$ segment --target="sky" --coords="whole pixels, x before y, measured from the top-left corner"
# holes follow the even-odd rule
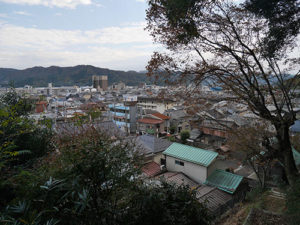
[[[146,23],[145,19],[147,6],[146,0],[0,0],[0,67],[5,68],[10,68],[23,69],[36,66],[63,66],[90,65],[117,70],[134,70],[139,71],[144,70],[153,52],[163,49],[158,44],[154,44],[148,32],[144,30]],[[294,54],[299,55],[299,47],[295,50]],[[238,3],[244,0],[233,0]]]
[[[147,4],[145,0],[0,0],[0,67],[22,69],[37,66],[61,66],[92,65],[104,68],[123,70],[144,70],[154,50],[158,50],[159,46],[153,44],[152,39],[148,33],[144,28],[146,24],[145,20]]]

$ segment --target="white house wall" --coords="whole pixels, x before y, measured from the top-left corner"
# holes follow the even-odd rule
[[[161,159],[164,159],[164,155],[162,153],[158,153],[154,156],[153,161],[155,162],[160,165],[161,165]]]
[[[142,107],[144,109],[150,109],[155,110],[162,114],[165,112],[163,111],[170,109],[174,107],[175,103],[171,102],[164,103],[164,102],[151,101],[143,100],[144,101],[139,101],[138,106]]]
[[[207,169],[207,176],[211,176],[209,175],[217,169],[220,169],[217,162],[218,162],[215,158],[214,161],[211,163]]]
[[[207,168],[200,165],[185,161],[178,159],[175,158],[170,156],[166,156],[166,166],[168,171],[177,172],[181,172],[183,173],[195,181],[199,183],[204,183],[207,177]],[[179,165],[175,164],[175,160],[179,160],[178,161],[184,162],[184,166]]]

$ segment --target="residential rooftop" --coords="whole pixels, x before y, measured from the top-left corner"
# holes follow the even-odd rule
[[[166,149],[163,153],[164,154],[168,156],[191,162],[197,164],[207,167],[211,164],[218,155],[218,154],[219,153],[208,150],[206,150],[190,146],[177,143],[174,143]]]
[[[209,176],[205,182],[205,184],[213,186],[219,188],[219,189],[229,193],[232,194],[234,193],[242,181],[243,180],[243,176],[224,171],[224,170],[217,169]]]

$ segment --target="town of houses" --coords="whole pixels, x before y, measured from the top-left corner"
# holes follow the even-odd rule
[[[245,104],[229,102],[230,94],[217,88],[202,87],[201,98],[194,109],[173,94],[182,87],[171,87],[141,84],[135,87],[127,86],[122,82],[113,84],[109,86],[107,76],[93,76],[92,86],[80,87],[56,87],[51,83],[46,87],[34,87],[27,85],[22,88],[16,88],[17,92],[23,96],[32,100],[35,107],[34,112],[29,115],[38,122],[42,120],[49,119],[53,122],[55,131],[59,132],[60,128],[70,126],[76,117],[87,116],[93,111],[99,112],[98,117],[93,119],[93,124],[101,129],[104,129],[112,137],[122,136],[124,139],[133,140],[136,150],[144,156],[144,164],[142,168],[143,176],[154,182],[158,182],[162,179],[176,185],[186,185],[196,191],[196,195],[200,202],[204,202],[212,213],[221,214],[245,198],[246,193],[258,183],[258,179],[253,170],[243,159],[245,153],[233,151],[227,143],[229,131],[261,122],[258,116],[251,112]],[[292,133],[300,133],[300,123],[297,121],[290,129]],[[189,131],[189,138],[183,143],[181,139],[182,131]],[[300,166],[300,157],[298,152],[294,150],[294,156],[297,166]],[[296,108],[300,102],[297,97],[294,101]],[[1,88],[0,92],[5,93],[8,88]],[[281,172],[275,169],[274,175]],[[272,104],[267,107],[272,110]]]

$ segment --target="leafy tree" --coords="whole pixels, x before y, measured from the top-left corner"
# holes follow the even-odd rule
[[[25,199],[12,206],[8,206],[3,213],[2,220],[5,224],[12,224],[16,223],[23,224],[114,224],[153,224],[153,222],[161,224],[209,224],[211,220],[206,208],[196,200],[195,193],[184,187],[177,187],[163,183],[159,185],[153,185],[149,182],[145,182],[140,176],[139,163],[141,158],[132,151],[131,143],[113,140],[94,128],[85,126],[77,129],[67,135],[62,135],[57,138],[56,144],[59,151],[45,168],[42,181],[30,190],[34,193],[25,194]],[[49,158],[45,158],[45,162],[49,162]],[[46,176],[51,177],[44,181]]]
[[[19,95],[17,93],[14,87],[12,87],[14,86],[10,87],[9,91],[2,95],[1,94],[0,101],[0,107],[1,109],[5,108],[8,112],[10,110],[15,112],[18,116],[27,115],[33,109],[32,104],[29,99],[23,98]]]
[[[12,161],[16,162],[18,161],[24,163],[24,158],[25,160],[29,159],[20,155],[26,154],[30,154],[30,158],[39,157],[43,155],[48,151],[50,146],[52,135],[51,125],[45,121],[39,126],[36,125],[33,120],[29,119],[27,115],[28,111],[30,111],[30,107],[27,103],[25,99],[21,98],[15,91],[16,90],[12,89],[5,94],[1,96],[0,101],[0,163],[2,166],[5,162]]]
[[[294,38],[298,35],[300,27],[300,9],[298,0],[247,0],[245,4],[246,9],[247,9],[259,16],[266,19],[268,22],[269,31],[263,43],[265,47],[265,53],[271,56],[277,56],[284,51],[284,47],[288,44],[292,43]]]
[[[48,153],[52,148],[51,144],[52,132],[51,127],[44,124],[42,126],[36,125],[33,121],[28,118],[26,109],[27,109],[25,101],[17,95],[13,89],[11,91],[1,96],[0,119],[0,196],[0,208],[5,204],[14,198],[19,187],[15,177],[22,173],[24,169],[31,169],[37,159]]]
[[[102,114],[102,112],[97,108],[90,108],[92,109],[88,110],[87,114],[90,120],[90,121],[94,121],[100,118]]]
[[[190,132],[186,130],[182,131],[180,134],[182,143],[186,143],[188,138],[190,137]]]
[[[293,157],[289,134],[289,127],[297,120],[291,98],[295,85],[295,78],[289,79],[288,74],[300,59],[293,59],[288,54],[281,54],[279,58],[265,53],[264,41],[269,34],[268,21],[257,17],[243,6],[229,1],[222,1],[216,0],[212,1],[192,0],[187,1],[173,0],[150,0],[147,12],[148,29],[156,41],[164,44],[169,51],[165,53],[154,53],[147,67],[149,76],[159,73],[163,74],[167,82],[171,82],[179,84],[192,84],[193,89],[186,93],[187,97],[191,100],[193,96],[200,97],[199,85],[204,81],[211,87],[222,87],[223,91],[235,95],[234,101],[246,104],[253,113],[263,119],[270,122],[276,130],[276,137],[278,141],[277,156],[284,164],[286,174],[290,184],[292,185],[298,174]],[[290,46],[285,46],[285,53],[291,50]],[[268,104],[274,107],[274,111],[267,107]]]
[[[150,187],[146,186],[141,187],[131,202],[131,207],[135,208],[135,212],[138,211],[138,215],[135,224],[143,224],[147,225],[158,224],[167,225],[171,223],[172,224],[193,225],[194,224],[210,224],[212,217],[208,213],[207,209],[197,200],[195,196],[195,192],[190,191],[189,187],[185,186],[181,186],[177,187],[172,185],[164,182],[159,186],[154,186]]]
[[[261,122],[261,124],[254,127],[253,126],[241,127],[237,129],[230,131],[228,139],[227,144],[233,151],[238,151],[246,153],[245,161],[249,164],[255,173],[259,181],[260,187],[262,189],[264,189],[266,180],[270,178],[269,175],[271,166],[275,164],[277,160],[275,156],[276,153],[274,143],[273,133],[268,130],[268,124]]]

